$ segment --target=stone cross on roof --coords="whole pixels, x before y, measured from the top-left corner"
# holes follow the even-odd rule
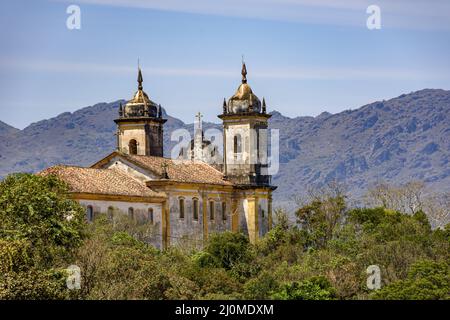
[[[162,173],[163,179],[169,179],[169,176],[167,171],[168,165],[168,164],[164,162],[164,163],[161,164],[161,166],[163,170],[163,175]]]

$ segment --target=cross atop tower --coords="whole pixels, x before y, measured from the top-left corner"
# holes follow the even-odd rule
[[[195,117],[197,118],[198,126],[198,128],[201,128],[201,124],[202,120],[201,120],[203,116],[200,112],[198,112]]]

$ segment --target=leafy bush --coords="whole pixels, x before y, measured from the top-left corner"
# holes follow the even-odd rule
[[[9,176],[0,182],[0,299],[60,299],[72,297],[66,286],[67,273],[63,269],[68,266],[69,262],[75,251],[82,243],[85,234],[84,211],[78,203],[68,198],[66,185],[55,177],[51,176],[40,176],[28,174],[15,174]]]
[[[217,266],[230,270],[235,264],[248,261],[250,253],[249,239],[241,233],[235,233],[227,231],[226,232],[220,233],[212,234],[204,250],[205,252],[209,253],[216,262]]]
[[[294,282],[283,285],[280,291],[274,293],[272,296],[273,299],[284,300],[330,300],[335,298],[335,291],[326,278],[322,277],[315,277],[299,282]]]
[[[70,297],[69,292],[66,286],[66,279],[67,275],[64,271],[52,270],[43,271],[34,269],[30,269],[25,271],[5,273],[0,278],[0,300],[38,300],[61,299],[66,299]]]
[[[371,295],[375,299],[392,300],[427,300],[450,299],[450,266],[448,262],[442,262],[440,263],[428,260],[419,261],[411,265],[407,278],[403,280],[399,280],[389,284]]]

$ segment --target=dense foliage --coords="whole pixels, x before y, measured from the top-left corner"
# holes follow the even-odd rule
[[[84,210],[75,202],[67,198],[67,189],[66,185],[54,177],[45,177],[28,174],[18,174],[9,176],[0,183],[0,299],[8,298],[41,299],[66,298],[71,295],[66,288],[66,263],[74,257],[77,249],[82,244],[85,225],[84,220]]]
[[[100,214],[91,225],[84,222],[84,212],[78,204],[66,198],[66,186],[55,178],[29,175],[13,175],[0,182],[0,299],[47,299],[450,299],[450,225],[442,229],[432,229],[424,212],[418,211],[411,215],[381,207],[349,209],[344,196],[324,194],[299,207],[296,213],[298,223],[294,226],[288,223],[284,212],[277,211],[274,218],[276,226],[255,245],[250,244],[247,237],[241,234],[228,232],[212,235],[202,248],[178,246],[162,252],[145,243],[146,226],[129,220],[124,216],[114,216],[113,220]],[[65,268],[73,264],[81,268],[81,289],[67,290]],[[381,290],[367,289],[367,268],[371,265],[378,265],[381,271]]]

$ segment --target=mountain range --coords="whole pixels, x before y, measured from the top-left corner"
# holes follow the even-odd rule
[[[373,184],[381,181],[394,184],[399,184],[414,180],[424,181],[428,190],[450,191],[450,91],[438,89],[424,89],[387,100],[374,102],[355,109],[333,114],[325,112],[315,117],[301,117],[289,118],[276,111],[271,112],[270,128],[280,130],[280,169],[271,182],[278,187],[274,195],[275,203],[288,205],[293,197],[304,193],[310,187],[320,187],[334,180],[343,183],[350,194],[356,197],[361,196]],[[86,166],[95,162],[115,149],[116,140],[115,136],[116,126],[113,120],[118,116],[118,105],[124,99],[109,103],[101,103],[81,109],[72,113],[66,112],[47,120],[40,121],[20,130],[0,121],[0,178],[12,172],[35,172],[55,164],[70,164]],[[165,155],[168,156],[175,142],[170,141],[170,134],[174,129],[185,128],[192,132],[193,126],[162,112],[168,120],[164,128]],[[218,123],[204,123],[203,128],[222,128]]]

